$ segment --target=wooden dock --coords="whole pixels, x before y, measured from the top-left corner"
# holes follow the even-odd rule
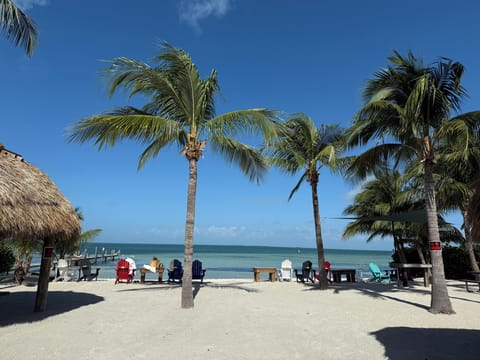
[[[78,253],[74,255],[65,258],[69,266],[74,266],[77,261],[84,259],[88,259],[93,265],[97,265],[100,260],[100,264],[106,264],[109,260],[113,262],[120,257],[120,250],[112,250],[109,252],[107,252],[104,247],[99,254],[98,247],[96,247],[95,252],[93,256],[91,255],[85,250],[84,254]]]
[[[77,266],[77,265],[80,260],[87,259],[91,262],[92,265],[105,264],[109,261],[113,262],[121,256],[120,250],[112,250],[108,253],[103,247],[99,253],[98,248],[95,248],[95,252],[92,256],[86,251],[82,254],[78,253],[70,256],[66,256],[65,259],[67,262],[69,267],[73,266]],[[40,263],[35,263],[30,265],[30,272],[33,269],[40,269]],[[56,260],[53,261],[56,263]],[[14,271],[14,269],[11,270]]]

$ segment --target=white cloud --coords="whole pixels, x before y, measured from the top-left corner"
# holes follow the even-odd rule
[[[211,225],[206,229],[206,233],[211,236],[213,236],[221,238],[234,238],[238,237],[242,234],[245,233],[246,229],[245,227],[231,226],[219,226]]]
[[[21,9],[24,11],[34,7],[35,6],[43,6],[48,5],[49,1],[50,0],[15,0],[15,4]]]
[[[231,6],[233,0],[181,0],[179,7],[179,13],[180,19],[188,24],[198,31],[200,30],[199,22],[204,19],[210,16],[215,16],[219,18],[223,17],[229,10]]]

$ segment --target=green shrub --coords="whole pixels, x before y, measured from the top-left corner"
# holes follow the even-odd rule
[[[13,266],[15,262],[15,258],[13,249],[7,244],[1,241],[0,242],[0,273],[4,273],[9,271]]]

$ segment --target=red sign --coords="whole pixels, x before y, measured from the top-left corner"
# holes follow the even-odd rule
[[[441,250],[441,243],[439,242],[430,242],[430,250]]]
[[[53,247],[45,247],[44,249],[43,258],[49,259],[53,257],[54,249]]]

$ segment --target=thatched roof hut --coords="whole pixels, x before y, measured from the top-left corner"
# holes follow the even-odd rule
[[[39,169],[25,161],[20,155],[6,149],[0,143],[0,238],[10,238],[18,236],[27,239],[42,239],[51,238],[56,241],[72,241],[78,238],[80,231],[80,225],[79,220],[72,205],[61,193],[49,177]]]
[[[77,215],[72,205],[60,192],[56,186],[47,175],[37,168],[25,161],[20,155],[6,149],[0,143],[0,239],[19,237],[23,239],[44,240],[44,248],[53,246],[56,241],[74,241],[78,239],[80,232],[80,223]],[[35,311],[45,311],[49,270],[51,263],[51,258],[42,258]]]

